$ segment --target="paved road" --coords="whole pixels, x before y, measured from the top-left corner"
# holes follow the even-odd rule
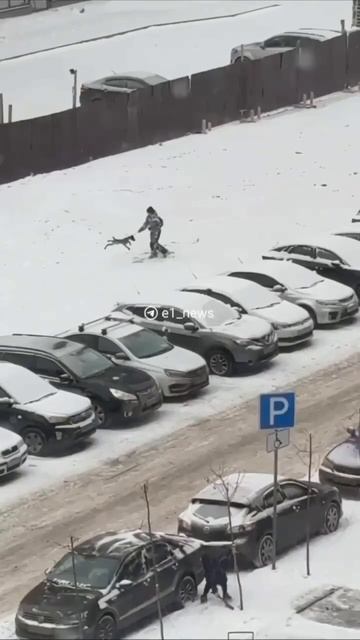
[[[139,527],[146,519],[141,487],[145,480],[149,481],[154,529],[175,530],[177,513],[186,505],[188,498],[204,484],[214,468],[224,465],[228,472],[237,470],[271,472],[272,457],[265,452],[264,435],[258,432],[258,399],[245,403],[239,408],[212,417],[177,433],[151,448],[137,451],[107,466],[68,481],[61,487],[33,496],[27,500],[0,512],[0,615],[7,614],[15,609],[21,596],[41,577],[44,569],[63,553],[70,535],[81,536],[100,530],[115,528]],[[325,371],[321,371],[295,385],[298,396],[298,425],[293,439],[301,447],[304,440],[303,429],[311,430],[314,437],[314,449],[320,453],[336,442],[359,409],[359,370],[360,356],[357,355]],[[306,471],[295,447],[291,446],[280,452],[280,474],[302,477]]]

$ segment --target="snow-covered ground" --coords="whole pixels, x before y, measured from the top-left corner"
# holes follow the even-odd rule
[[[332,586],[360,589],[360,558],[357,552],[360,532],[360,504],[344,500],[344,514],[339,531],[328,536],[320,536],[310,541],[311,577],[306,577],[305,544],[283,555],[278,561],[276,570],[272,571],[271,567],[241,573],[244,599],[244,612],[227,610],[219,600],[210,595],[207,604],[203,605],[198,601],[179,612],[173,613],[164,618],[164,636],[173,640],[190,639],[197,640],[228,639],[228,632],[254,632],[254,640],[267,639],[271,640],[280,639],[297,640],[309,638],[330,639],[344,638],[351,640],[359,637],[359,629],[353,629],[314,622],[298,614],[294,610],[300,599],[307,598],[312,590]],[[158,622],[155,622],[131,635],[132,640],[157,640],[160,636]],[[15,638],[13,616],[0,621],[0,639]],[[237,606],[238,594],[235,578],[230,576],[229,591],[233,598],[233,604]]]
[[[334,0],[326,3],[322,0],[288,0],[279,2],[279,6],[231,18],[150,29],[105,40],[76,46],[0,63],[1,81],[1,91],[4,97],[5,114],[9,103],[13,105],[13,120],[20,120],[70,108],[72,103],[72,77],[68,70],[74,67],[78,69],[79,84],[117,72],[132,71],[145,68],[169,78],[173,78],[229,64],[231,47],[239,44],[263,39],[278,32],[303,26],[339,29],[341,19],[345,18],[347,27],[351,27],[351,10],[352,4],[350,0]],[[6,47],[17,47],[18,39],[14,40],[21,21],[45,23],[51,17],[50,13],[0,21],[0,38],[6,38],[0,46],[0,57],[6,57]],[[81,33],[77,24],[91,11],[102,12],[91,0],[84,14],[78,14],[80,4],[65,8],[58,37],[63,38],[64,29]],[[208,3],[193,3],[191,11],[187,2],[183,15],[180,8],[172,9],[172,2],[154,2],[154,8],[161,12],[166,5],[165,18],[169,19],[167,12],[186,16],[188,10],[197,15],[209,15],[213,9]],[[41,26],[38,39],[28,26],[19,46],[42,48],[42,43],[57,36],[44,36]],[[217,2],[214,11],[233,12],[234,6],[249,8],[250,2],[232,3],[230,9],[227,2]],[[105,21],[116,15],[114,2],[106,3]],[[251,2],[251,6],[259,6],[261,2]],[[58,27],[53,27],[51,33],[58,33]],[[137,11],[130,18],[136,20]],[[98,29],[97,34],[105,33]]]
[[[119,299],[157,291],[186,284],[195,277],[224,271],[245,258],[267,250],[275,243],[303,231],[311,232],[337,229],[348,222],[359,205],[359,161],[357,140],[360,133],[358,114],[360,99],[358,95],[340,94],[319,102],[317,109],[267,117],[255,125],[233,124],[216,129],[206,136],[193,136],[91,163],[75,169],[30,178],[0,187],[3,227],[0,284],[0,330],[3,334],[14,331],[55,333],[108,312]],[[359,350],[359,327],[356,321],[350,325],[317,332],[312,345],[278,357],[266,371],[252,376],[226,380],[212,379],[210,388],[198,398],[177,409],[176,405],[165,405],[154,420],[130,429],[99,432],[93,445],[82,452],[56,460],[33,460],[17,479],[2,486],[0,504],[5,504],[34,490],[42,488],[124,453],[224,408],[276,387],[287,387],[296,379]],[[175,250],[175,257],[166,261],[133,262],[137,257],[147,255],[147,235],[139,236],[130,253],[121,247],[103,250],[107,237],[132,233],[140,226],[149,203],[158,208],[165,220],[164,243]]]
[[[0,59],[21,55],[58,46],[60,47],[98,37],[108,37],[114,34],[171,23],[195,20],[205,20],[259,9],[277,4],[277,0],[172,0],[168,2],[161,0],[135,0],[92,0],[64,6],[54,7],[50,10],[20,17],[3,19],[0,23]]]

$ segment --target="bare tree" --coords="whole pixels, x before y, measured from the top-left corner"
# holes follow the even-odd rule
[[[307,468],[307,478],[308,484],[306,508],[306,568],[307,576],[311,576],[310,557],[310,548],[311,520],[310,516],[311,496],[311,482],[312,476],[315,470],[313,466],[314,458],[314,454],[312,437],[312,433],[305,431],[306,438],[304,443],[300,448],[298,445],[294,444],[297,454],[299,458]],[[316,468],[319,468],[320,454],[317,452],[317,459]]]
[[[147,481],[143,486],[143,492],[145,500],[147,513],[148,532],[149,534],[151,545],[152,561],[154,576],[155,590],[157,606],[158,615],[160,627],[160,634],[161,640],[164,640],[164,632],[162,612],[161,605],[160,596],[160,592],[158,574],[156,562],[155,551],[155,543],[151,523],[151,515],[149,495],[149,489]]]
[[[243,593],[238,563],[238,556],[236,547],[236,543],[233,531],[232,516],[231,509],[232,501],[237,489],[241,483],[242,475],[238,473],[234,484],[230,484],[224,474],[224,470],[220,468],[218,471],[211,470],[215,480],[213,481],[214,487],[216,487],[225,499],[227,508],[227,513],[229,524],[229,530],[231,542],[231,547],[234,566],[238,588],[239,594],[239,609],[243,611]]]

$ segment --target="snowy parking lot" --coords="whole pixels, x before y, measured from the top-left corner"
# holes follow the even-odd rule
[[[118,301],[159,294],[227,270],[270,249],[276,243],[296,240],[301,236],[341,230],[360,207],[358,142],[360,95],[341,93],[318,100],[315,110],[288,109],[262,118],[256,125],[235,123],[212,130],[208,135],[195,135],[93,162],[77,168],[29,178],[0,187],[3,228],[0,277],[1,335],[14,332],[55,334],[108,313]],[[321,0],[281,2],[253,2],[259,12],[195,23],[148,28],[136,33],[0,63],[4,104],[13,103],[15,120],[67,108],[71,100],[70,67],[77,66],[81,81],[116,71],[143,67],[144,53],[147,67],[170,78],[228,63],[231,46],[260,39],[281,30],[308,25],[338,28],[341,17],[350,22],[351,1],[324,4]],[[317,330],[310,344],[281,354],[260,372],[223,379],[211,377],[210,386],[193,399],[165,404],[153,417],[125,429],[99,430],[89,445],[66,456],[42,459],[32,458],[19,473],[0,482],[0,515],[5,530],[13,505],[23,498],[27,503],[22,531],[37,529],[31,521],[31,508],[52,489],[71,488],[80,474],[95,473],[111,460],[121,458],[177,433],[186,433],[191,444],[191,426],[270,390],[291,390],[319,369],[326,380],[326,368],[359,353],[359,317],[341,326]],[[312,541],[312,576],[305,578],[305,547],[294,549],[280,560],[276,573],[269,568],[243,574],[245,610],[230,612],[218,601],[194,605],[165,619],[165,638],[226,638],[229,631],[253,631],[256,638],[356,638],[359,631],[322,625],[295,613],[295,602],[313,589],[332,585],[360,588],[356,549],[360,528],[360,505],[346,501],[342,524],[337,534]],[[24,25],[24,37],[18,48],[14,28],[21,22],[0,21],[0,58],[30,51],[39,46],[52,47],[117,31],[119,20],[128,30],[171,21],[192,20],[248,11],[250,2],[176,3],[169,10],[160,2],[150,3],[129,14],[129,3],[123,2],[121,12],[107,1],[107,11],[101,13],[98,2],[59,8],[59,31],[51,30],[54,13],[33,16],[37,28],[29,28],[28,18],[18,18]],[[164,219],[163,243],[175,253],[167,260],[147,261],[148,241],[146,234],[137,237],[129,253],[122,246],[103,250],[108,237],[133,234],[143,221],[147,206],[153,205]],[[13,615],[0,622],[0,638],[14,638]],[[156,621],[131,637],[152,639],[160,638]],[[240,422],[237,430],[245,441],[258,427]],[[231,591],[236,602],[236,582],[231,578]],[[4,585],[11,566],[2,567]],[[34,553],[34,567],[41,557],[41,548]],[[39,525],[39,536],[48,524],[44,518]],[[28,77],[32,77],[32,92],[28,91]]]

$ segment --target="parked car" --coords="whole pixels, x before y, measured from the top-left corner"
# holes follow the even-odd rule
[[[232,278],[225,276],[217,276],[204,281],[197,281],[181,290],[204,294],[239,310],[241,314],[258,317],[270,323],[277,332],[279,347],[287,347],[308,341],[313,335],[314,324],[308,312],[302,308],[285,300],[281,299],[278,295],[251,281]]]
[[[307,268],[315,271],[324,277],[346,285],[354,289],[360,300],[360,245],[356,240],[349,238],[330,235],[318,240],[313,240],[299,244],[278,245],[262,257],[276,259],[286,259],[296,263]]]
[[[277,293],[284,299],[303,307],[311,316],[315,326],[320,325],[334,324],[358,314],[359,304],[356,296],[351,288],[328,279],[317,274],[310,270],[288,261],[282,260],[264,259],[249,265],[242,265],[235,270],[227,273],[228,276],[250,280]]]
[[[147,302],[141,302],[137,300],[119,303],[114,310],[132,314],[137,317],[140,324],[161,334],[165,333],[171,343],[199,353],[207,362],[211,373],[221,376],[230,376],[234,371],[236,365],[255,366],[276,356],[278,352],[278,343],[276,334],[269,324],[260,319],[240,317],[238,312],[224,304],[204,295],[181,292],[171,292],[157,300],[153,298]]]
[[[127,315],[116,314],[116,317],[110,315],[97,320],[79,325],[77,330],[70,330],[61,334],[65,338],[79,342],[98,351],[111,359],[115,364],[123,363],[130,367],[136,367],[151,374],[157,381],[160,387],[164,398],[181,397],[200,390],[209,384],[209,374],[207,364],[201,356],[189,350],[174,346],[166,338],[137,324]]]
[[[96,100],[103,99],[109,93],[115,94],[117,93],[128,94],[136,90],[155,86],[167,82],[167,78],[150,72],[142,71],[128,72],[116,74],[98,79],[81,85],[80,94],[80,105]]]
[[[22,437],[5,428],[0,427],[0,477],[11,474],[21,467],[26,462],[28,455],[28,449]],[[1,399],[0,401],[0,411],[1,409]]]
[[[157,612],[157,604],[153,569],[157,569],[162,608],[173,606],[182,607],[196,598],[198,586],[203,579],[201,556],[201,542],[180,536],[154,533],[154,563],[149,535],[141,530],[128,532],[108,532],[97,535],[77,545],[74,556],[78,589],[75,589],[72,553],[68,553],[47,573],[46,578],[32,589],[22,600],[16,613],[16,634],[22,638],[44,637],[58,639],[78,638],[108,640],[116,639],[130,626]]]
[[[360,241],[360,229],[353,225],[350,228],[350,226],[332,234],[333,235],[342,237],[346,237],[357,241]]]
[[[68,447],[78,441],[88,438],[96,431],[97,421],[93,407],[89,399],[67,391],[61,391],[57,389],[48,382],[24,367],[1,360],[0,365],[0,424],[21,436],[25,442],[31,455],[44,455],[55,449]]]
[[[256,567],[263,567],[272,561],[273,546],[272,527],[274,492],[274,486],[271,476],[264,474],[247,474],[233,474],[225,478],[231,500],[232,531],[236,539],[239,558],[251,563]],[[339,492],[336,488],[323,485],[319,483],[280,478],[277,496],[277,552],[281,552],[298,544],[306,539],[308,493],[310,492],[310,535],[321,533],[329,534],[337,530],[342,513],[342,501]],[[231,541],[226,495],[223,484],[219,481],[211,484],[194,496],[186,510],[178,518],[178,532],[206,541]]]
[[[283,53],[294,48],[299,44],[301,48],[301,53],[304,59],[303,62],[304,66],[308,67],[312,61],[312,51],[314,44],[323,42],[341,35],[340,31],[336,30],[305,28],[297,29],[299,30],[286,32],[273,36],[261,42],[257,42],[238,46],[233,48],[231,52],[231,63],[241,62],[243,52],[243,59],[248,60],[255,60],[278,53]],[[301,65],[301,57],[299,62]]]
[[[349,494],[355,494],[359,495],[360,491],[360,429],[349,429],[350,437],[340,443],[331,449],[325,456],[319,468],[319,478],[320,482],[336,487],[342,492]]]
[[[114,422],[124,424],[128,419],[151,413],[160,407],[162,403],[161,393],[155,380],[145,372],[119,365],[115,365],[107,358],[94,350],[63,338],[23,334],[14,334],[0,337],[0,361],[5,360],[25,367],[49,381],[55,386],[88,397],[93,403],[99,426],[106,426]]]

